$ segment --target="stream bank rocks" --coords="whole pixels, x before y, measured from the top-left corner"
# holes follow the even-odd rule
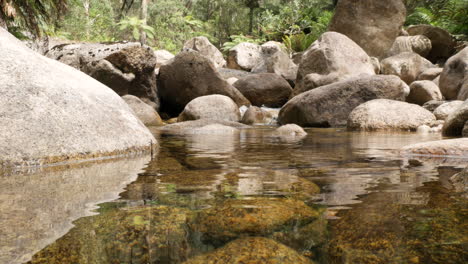
[[[3,139],[0,143],[0,163],[5,166],[28,165],[40,165],[68,161],[121,154],[128,152],[149,151],[151,143],[156,144],[156,140],[147,128],[135,116],[127,104],[112,90],[85,74],[73,68],[42,56],[25,47],[21,42],[0,27],[0,49],[2,53],[0,61],[0,79],[2,80],[0,102],[0,132]]]
[[[353,109],[361,104],[374,99],[388,99],[404,101],[406,96],[409,92],[409,88],[402,80],[395,76],[386,76],[382,75],[374,76],[368,76],[364,75],[343,81],[320,87],[298,95],[291,99],[281,110],[278,118],[280,124],[288,124],[293,123],[302,126],[328,127],[345,126],[349,115]]]
[[[250,105],[249,100],[244,97],[236,88],[228,84],[219,74],[211,62],[206,58],[197,52],[193,51],[185,51],[180,53],[169,63],[161,67],[158,78],[158,86],[162,104],[160,110],[174,116],[178,116],[189,102],[198,97],[207,95],[216,94],[224,95],[230,97],[239,107],[243,105]]]

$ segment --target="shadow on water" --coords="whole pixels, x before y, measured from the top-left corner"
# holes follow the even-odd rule
[[[402,159],[397,151],[403,146],[413,143],[441,139],[436,135],[373,133],[353,133],[332,129],[310,129],[308,137],[301,141],[286,141],[273,135],[270,128],[255,128],[228,135],[194,135],[162,134],[155,130],[161,146],[160,153],[120,195],[120,199],[100,205],[96,215],[81,218],[73,222],[74,226],[68,233],[58,232],[56,236],[49,236],[49,245],[34,255],[29,263],[281,263],[399,263],[465,263],[467,259],[467,209],[466,198],[454,193],[449,178],[468,164],[468,160],[439,160],[416,163]],[[80,183],[75,184],[84,193],[97,191]],[[10,212],[7,216],[11,221],[23,221],[18,216]],[[42,227],[42,232],[57,232],[55,226]],[[66,197],[56,202],[59,207],[70,202]],[[56,185],[66,184],[67,178],[54,180]],[[106,181],[99,173],[95,173],[96,182]],[[24,193],[8,200],[23,200]],[[43,204],[31,204],[39,209],[48,207]],[[37,195],[51,191],[38,189]],[[74,211],[75,207],[56,209]],[[34,237],[29,236],[30,243],[36,243]],[[14,212],[15,206],[5,207]],[[44,209],[45,216],[53,217]],[[14,225],[10,222],[1,226]]]

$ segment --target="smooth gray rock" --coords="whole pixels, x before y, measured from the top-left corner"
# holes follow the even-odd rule
[[[248,71],[250,72],[254,67],[260,63],[262,55],[262,50],[261,46],[256,44],[250,43],[241,43],[230,49],[227,62],[227,68]]]
[[[187,41],[184,45],[184,49],[191,49],[199,52],[213,63],[215,67],[220,68],[225,67],[227,63],[223,56],[223,54],[208,40],[208,38],[202,36],[200,37],[195,37]]]
[[[183,112],[179,115],[178,120],[179,122],[193,120],[204,119],[221,120],[239,122],[241,118],[239,108],[235,102],[230,98],[226,96],[216,94],[212,95],[203,96],[196,98],[190,102],[186,105]]]
[[[422,105],[432,100],[442,100],[443,98],[439,88],[435,83],[431,81],[426,80],[424,81],[417,81],[413,82],[410,86],[410,93],[407,98],[407,102]]]
[[[126,95],[121,98],[125,100],[125,101],[130,107],[138,118],[147,126],[159,126],[163,125],[163,122],[161,118],[157,112],[154,108],[147,104],[137,97],[132,95]]]
[[[298,95],[291,99],[281,110],[279,116],[279,124],[288,124],[293,123],[301,126],[328,127],[345,126],[350,112],[356,107],[365,102],[375,99],[383,98],[404,101],[409,91],[408,86],[396,76],[386,76],[382,75],[372,76],[363,75],[354,78],[320,87]]]
[[[441,105],[446,103],[449,101],[433,100],[431,101],[429,101],[424,104],[423,107],[424,108],[429,111],[432,112],[434,112],[435,109]]]
[[[388,52],[395,40],[399,35],[401,29],[406,19],[406,9],[402,0],[389,0],[385,1],[377,0],[340,0],[336,6],[334,15],[329,26],[329,30],[339,32],[349,37],[366,51],[369,56],[381,58]]]
[[[443,72],[441,73],[439,83],[442,94],[449,100],[464,100],[468,99],[468,91],[466,96],[464,90],[461,94],[462,88],[467,89],[462,86],[468,86],[468,46],[461,51],[455,55],[450,58],[445,64]]]
[[[318,40],[313,43],[303,55],[301,63],[299,66],[294,93],[295,95],[321,86],[344,80],[348,78],[362,74],[375,75],[375,70],[370,58],[362,48],[345,35],[335,32],[325,32]]]
[[[175,57],[172,53],[166,50],[156,50],[154,51],[154,55],[156,58],[156,68],[160,68],[161,66],[166,65],[169,61]]]
[[[409,131],[416,131],[421,125],[427,125],[436,120],[435,116],[429,111],[417,105],[404,102],[384,99],[377,99],[365,103],[355,108],[349,115],[347,127],[351,130],[371,131],[384,130]]]
[[[434,114],[438,120],[446,120],[450,114],[457,110],[465,102],[461,101],[450,101],[452,102],[447,102],[441,105],[434,110]]]
[[[428,80],[432,81],[436,79],[442,73],[443,69],[444,68],[430,68],[420,74],[417,79],[418,80]]]
[[[249,128],[250,126],[236,122],[222,120],[200,119],[198,120],[190,121],[186,121],[168,125],[161,127],[160,130],[163,133],[174,134],[178,134],[180,133],[185,134],[189,134],[194,133],[194,130],[202,128],[206,126],[216,125],[220,125],[234,128],[239,129],[245,128]]]
[[[468,101],[467,99],[464,103],[448,116],[445,123],[442,131],[444,136],[460,137],[463,135],[463,131],[465,124],[468,120]]]
[[[149,151],[151,142],[157,144],[156,140],[147,128],[138,119],[126,103],[112,90],[85,74],[61,63],[42,56],[25,47],[22,43],[0,27],[0,49],[2,53],[0,60],[0,79],[3,83],[0,87],[0,133],[4,139],[0,141],[0,163],[4,166],[29,165],[39,165],[122,154],[128,152]]]
[[[291,83],[294,83],[297,75],[298,67],[293,61],[290,57],[283,44],[274,41],[270,41],[261,45],[261,59],[258,64],[253,67],[251,71],[253,73],[274,73],[282,77],[287,80]]]
[[[381,73],[387,75],[394,75],[398,76],[409,85],[417,79],[420,74],[424,72],[430,68],[436,67],[429,61],[417,54],[412,52],[405,52],[385,59],[381,61]]]
[[[169,64],[161,66],[158,78],[158,88],[161,99],[162,109],[160,110],[173,116],[178,116],[189,102],[198,97],[213,94],[218,94],[227,96],[234,100],[239,107],[243,105],[250,105],[250,103],[236,88],[230,85],[222,78],[209,59],[203,57],[200,53],[193,51],[180,52]]]
[[[272,118],[273,118],[272,114],[267,111],[264,111],[263,109],[256,106],[250,106],[246,112],[244,114],[242,118],[241,123],[248,125],[259,124],[268,124],[272,122]]]

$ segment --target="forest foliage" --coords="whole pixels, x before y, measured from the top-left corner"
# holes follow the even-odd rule
[[[157,49],[166,49],[173,52],[180,50],[184,42],[194,36],[206,36],[213,43],[225,51],[241,42],[249,42],[258,43],[270,40],[283,42],[290,51],[303,51],[325,31],[332,17],[337,0],[170,0],[0,0],[0,24],[6,23],[10,31],[23,38],[45,35],[73,40],[102,42],[122,40],[138,40],[143,32],[147,37],[147,44]],[[468,0],[405,0],[408,10],[407,25],[416,24],[430,24],[444,28],[456,35],[468,35]],[[143,1],[148,4],[147,19],[141,19],[141,6]]]

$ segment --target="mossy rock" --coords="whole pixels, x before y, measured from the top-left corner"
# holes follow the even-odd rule
[[[195,257],[185,262],[184,264],[215,264],[249,263],[276,264],[312,264],[313,262],[309,259],[299,254],[294,250],[273,240],[261,237],[250,237],[248,238],[242,238],[231,242],[226,245],[225,246],[207,254]]]

